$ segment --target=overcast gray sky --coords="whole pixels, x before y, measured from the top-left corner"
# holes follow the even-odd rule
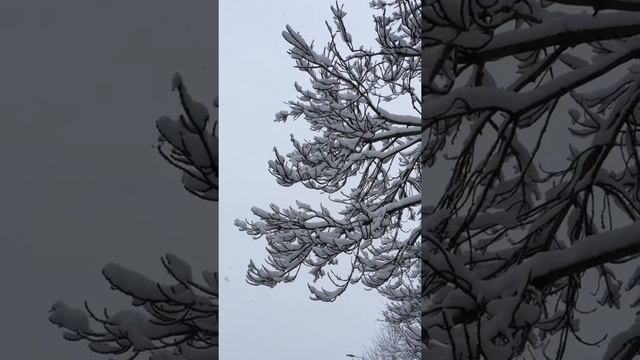
[[[308,1],[248,2],[225,0],[221,2],[220,46],[221,132],[221,193],[220,236],[220,273],[229,280],[221,282],[221,359],[277,359],[281,360],[318,359],[346,359],[345,353],[359,354],[377,330],[383,298],[373,291],[367,292],[360,287],[352,287],[333,303],[311,301],[306,283],[312,279],[306,271],[301,271],[297,281],[272,288],[250,286],[244,280],[250,258],[262,265],[266,254],[264,239],[255,241],[232,225],[235,218],[252,218],[250,207],[255,206],[266,208],[271,202],[283,206],[295,205],[295,199],[316,206],[324,198],[313,191],[298,187],[282,188],[267,171],[267,162],[273,158],[273,148],[276,144],[281,152],[287,153],[292,149],[288,134],[294,133],[298,139],[306,139],[308,125],[303,119],[283,124],[273,122],[275,113],[286,108],[283,102],[297,98],[293,81],[307,86],[309,79],[293,67],[296,63],[286,54],[290,46],[280,35],[288,23],[310,43],[313,39],[320,49],[329,38],[324,21],[333,22],[330,7],[335,1]],[[346,2],[344,10],[348,13],[346,21],[355,43],[372,44],[374,40],[372,13],[367,2]]]
[[[193,198],[181,186],[178,172],[163,162],[152,147],[156,142],[155,120],[162,115],[176,115],[179,110],[177,97],[170,87],[173,73],[179,70],[194,98],[210,105],[216,91],[216,2],[209,0],[7,0],[0,2],[0,41],[2,45],[0,101],[0,162],[2,169],[0,192],[0,241],[3,249],[0,264],[0,282],[3,286],[0,314],[3,320],[0,354],[1,359],[97,359],[106,357],[90,354],[85,343],[69,343],[62,339],[60,330],[48,322],[48,309],[58,299],[79,307],[86,298],[97,310],[106,305],[128,304],[128,299],[111,291],[101,275],[102,265],[114,261],[159,279],[163,273],[160,257],[169,251],[191,262],[196,269],[215,267],[216,205]]]

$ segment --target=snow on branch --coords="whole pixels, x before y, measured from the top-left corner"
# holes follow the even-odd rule
[[[87,341],[90,349],[95,353],[109,355],[122,355],[131,360],[145,356],[152,360],[209,360],[218,358],[218,273],[205,270],[202,274],[204,282],[194,281],[190,264],[172,254],[168,254],[161,259],[165,270],[175,280],[175,284],[160,284],[135,271],[112,262],[103,268],[103,275],[113,289],[131,298],[133,308],[111,313],[105,308],[101,313],[95,312],[85,301],[83,309],[70,307],[60,300],[50,308],[49,321],[64,330],[63,339],[70,341]],[[218,166],[217,121],[211,120],[208,110],[203,104],[193,101],[185,87],[180,76],[176,74],[171,85],[178,93],[185,115],[180,115],[178,120],[163,116],[155,123],[160,134],[158,151],[165,160],[183,172],[182,182],[186,190],[201,199],[218,202]],[[102,328],[98,330],[93,325],[97,325]],[[218,106],[214,100],[214,108]]]
[[[172,84],[173,90],[177,90],[185,115],[180,115],[177,120],[166,116],[159,118],[156,122],[156,127],[160,134],[157,149],[160,155],[170,164],[182,171],[182,182],[186,190],[199,198],[210,201],[217,201],[219,181],[218,176],[218,155],[217,120],[212,119],[206,107],[202,104],[193,100],[184,85],[180,74],[175,74]],[[217,117],[217,98],[213,104],[216,109],[214,113]]]
[[[315,284],[309,286],[312,299],[331,302],[357,282],[376,289],[391,301],[384,318],[395,324],[409,341],[410,353],[419,358],[419,278],[420,235],[416,228],[418,208],[421,201],[419,112],[421,108],[420,3],[414,0],[372,1],[376,46],[358,46],[355,39],[349,34],[345,7],[337,3],[331,7],[332,23],[327,22],[328,42],[320,48],[289,26],[281,34],[291,47],[288,53],[295,62],[295,67],[308,77],[308,85],[294,83],[298,98],[287,103],[289,108],[276,114],[275,121],[280,123],[303,118],[316,135],[303,140],[291,135],[291,151],[285,154],[274,148],[275,158],[269,162],[269,171],[281,186],[301,185],[328,195],[329,203],[314,207],[301,201],[288,207],[271,204],[270,209],[252,208],[253,219],[236,220],[236,226],[246,234],[266,241],[267,259],[261,264],[250,262],[246,280],[251,284],[273,287],[296,279],[301,269],[307,268]]]
[[[481,49],[462,56],[462,62],[481,63],[540,49],[556,46],[565,46],[570,47],[585,43],[622,38],[637,35],[640,31],[640,20],[637,13],[602,13],[595,16],[584,13],[549,17],[544,22],[516,31],[511,31],[495,35],[488,44]]]
[[[113,263],[106,265],[103,270],[103,274],[113,289],[131,297],[133,306],[138,309],[127,309],[110,314],[106,308],[101,314],[96,312],[85,302],[84,309],[72,308],[60,301],[56,302],[50,310],[49,321],[66,330],[62,336],[67,340],[73,341],[86,340],[92,351],[101,354],[121,355],[126,353],[129,359],[133,359],[146,353],[150,355],[149,359],[171,359],[192,360],[217,359],[218,347],[218,274],[207,271],[203,271],[204,284],[193,280],[191,268],[187,263],[174,255],[168,253],[162,260],[165,269],[176,282],[172,284],[159,284],[136,272]],[[102,330],[96,330],[91,323],[97,324]]]
[[[551,0],[552,2],[560,4],[578,6],[586,6],[588,7],[593,6],[597,10],[612,10],[635,11],[640,11],[640,1],[636,0],[610,0],[597,2],[595,3],[591,0]]]
[[[570,337],[588,347],[601,343],[582,339],[579,320],[589,316],[576,307],[583,298],[594,298],[599,305],[621,310],[625,293],[618,269],[639,257],[640,187],[638,183],[640,92],[638,57],[640,53],[640,24],[633,1],[584,2],[580,1],[500,0],[489,2],[477,0],[431,0],[423,3],[422,53],[426,58],[422,88],[422,151],[423,189],[430,188],[429,203],[422,203],[422,339],[425,354],[437,359],[460,359],[569,358],[567,344]],[[631,359],[638,351],[636,334],[625,333],[612,341],[608,359]],[[593,294],[582,289],[595,278],[584,274],[595,274],[597,289]],[[637,275],[626,284],[629,292],[637,283]]]

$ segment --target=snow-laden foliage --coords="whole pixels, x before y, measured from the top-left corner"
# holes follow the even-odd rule
[[[314,279],[324,285],[309,285],[312,300],[333,301],[353,283],[362,282],[366,287],[379,289],[390,301],[385,316],[388,321],[401,327],[414,358],[420,358],[420,292],[419,275],[420,239],[418,209],[420,202],[420,83],[421,79],[420,24],[420,4],[414,0],[374,1],[370,4],[376,11],[373,21],[376,48],[361,47],[348,31],[346,11],[340,4],[332,5],[333,23],[326,22],[330,40],[321,50],[288,25],[282,36],[291,46],[289,53],[297,68],[309,76],[310,86],[295,83],[299,99],[288,102],[289,109],[276,114],[276,123],[303,118],[318,135],[303,141],[291,137],[293,150],[285,156],[275,149],[275,159],[269,162],[269,170],[281,186],[301,185],[327,194],[332,206],[313,207],[301,201],[292,206],[281,207],[273,203],[268,210],[255,207],[251,209],[257,219],[235,221],[239,229],[256,238],[265,237],[269,255],[264,266],[250,262],[247,278],[249,283],[273,287],[279,283],[293,281],[301,268],[307,268]]]
[[[471,359],[503,360],[533,358],[564,359],[568,340],[585,344],[598,341],[582,338],[579,323],[590,316],[577,303],[591,297],[602,306],[621,308],[622,284],[615,263],[629,263],[640,254],[640,187],[638,183],[640,112],[640,70],[637,59],[640,55],[640,3],[634,0],[593,1],[577,0],[425,0],[422,9],[423,86],[422,90],[423,188],[428,189],[435,176],[445,173],[447,181],[435,191],[436,199],[422,204],[422,237],[423,357],[434,360]],[[635,325],[618,335],[608,333],[614,329],[601,329],[610,340],[604,359],[632,359],[640,347],[640,326]],[[628,283],[627,291],[636,285],[637,275]]]
[[[69,341],[86,340],[90,349],[97,354],[119,355],[130,360],[145,356],[150,360],[207,360],[218,359],[218,273],[209,271],[202,272],[203,281],[194,280],[191,267],[188,263],[172,254],[168,254],[161,260],[165,269],[176,282],[172,284],[160,284],[143,275],[114,263],[105,266],[102,273],[113,289],[131,298],[133,308],[111,313],[106,308],[101,312],[95,312],[85,301],[84,309],[72,308],[59,300],[50,309],[49,321],[65,330],[62,337]],[[157,128],[161,135],[158,149],[163,158],[183,172],[183,183],[186,190],[201,199],[218,202],[218,157],[217,120],[211,120],[206,106],[192,100],[184,86],[180,76],[176,74],[173,80],[173,88],[178,91],[186,117],[181,115],[178,122],[164,116],[157,121]]]
[[[112,288],[132,298],[133,309],[120,310],[112,314],[106,309],[102,312],[97,312],[85,302],[84,309],[72,308],[60,301],[56,302],[50,310],[49,321],[65,330],[63,337],[70,341],[86,340],[91,350],[99,354],[126,355],[129,360],[141,354],[148,354],[151,360],[171,359],[190,360],[218,359],[218,274],[207,271],[202,272],[204,282],[198,282],[193,279],[191,268],[188,264],[174,255],[168,254],[162,260],[165,269],[175,280],[175,284],[159,284],[143,275],[111,262],[103,268],[103,274]],[[97,324],[100,329],[96,329],[92,322]]]
[[[192,194],[205,200],[218,201],[218,156],[217,119],[212,119],[206,106],[193,100],[184,85],[180,75],[175,74],[172,84],[173,90],[177,90],[185,115],[180,114],[178,119],[173,119],[167,116],[163,116],[156,121],[156,126],[160,134],[159,139],[158,151],[165,160],[182,171],[182,181],[184,188]],[[213,105],[217,110],[218,104],[216,98]]]

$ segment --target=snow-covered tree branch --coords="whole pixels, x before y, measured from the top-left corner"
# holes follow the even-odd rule
[[[159,154],[170,164],[182,171],[182,181],[186,190],[192,194],[205,200],[218,201],[218,139],[217,135],[218,127],[217,120],[211,119],[206,106],[193,100],[184,85],[180,75],[176,74],[173,79],[172,88],[178,92],[181,104],[184,109],[185,115],[180,115],[178,120],[165,116],[157,120],[156,126],[160,134],[158,149]],[[213,105],[217,110],[218,104],[216,98]]]
[[[374,1],[370,5],[378,12],[373,18],[377,47],[358,46],[347,30],[348,17],[342,4],[332,5],[333,23],[326,22],[329,39],[321,51],[288,25],[282,36],[291,46],[289,53],[298,69],[306,74],[311,82],[309,87],[295,83],[299,98],[288,102],[289,109],[276,114],[277,123],[303,118],[318,135],[305,141],[291,137],[292,151],[285,156],[275,149],[275,159],[269,162],[269,171],[281,186],[301,185],[325,193],[332,205],[316,208],[299,200],[294,206],[282,207],[272,204],[268,210],[255,207],[251,209],[257,220],[236,220],[237,227],[253,237],[266,239],[268,258],[263,266],[250,262],[247,278],[250,284],[272,286],[294,280],[302,268],[308,268],[313,280],[324,285],[308,285],[314,300],[333,301],[352,284],[359,282],[370,288],[376,288],[391,301],[385,315],[386,320],[400,328],[408,340],[406,350],[420,359],[419,302],[419,262],[420,253],[417,211],[420,204],[420,81],[421,69],[420,36],[420,5],[414,0]]]
[[[98,354],[120,355],[129,360],[145,356],[151,360],[210,360],[218,358],[218,272],[204,271],[202,275],[203,281],[196,281],[193,276],[191,266],[173,254],[167,254],[162,260],[162,264],[175,283],[171,284],[160,284],[135,271],[112,262],[103,268],[102,274],[113,289],[131,298],[133,308],[112,313],[105,309],[98,313],[85,302],[84,309],[70,307],[59,300],[50,309],[49,321],[65,330],[62,337],[69,341],[87,341],[90,349]],[[172,82],[173,89],[178,91],[180,102],[186,115],[181,115],[177,121],[163,116],[155,123],[160,134],[158,151],[169,163],[183,172],[182,182],[186,190],[201,199],[218,202],[218,161],[217,118],[211,118],[206,106],[192,100],[177,73]]]
[[[579,321],[587,316],[578,306],[578,300],[595,296],[600,304],[620,309],[623,292],[617,269],[640,256],[638,162],[638,120],[640,96],[640,71],[637,60],[640,55],[640,3],[635,1],[525,0],[429,0],[422,3],[424,74],[422,92],[423,188],[432,188],[436,199],[422,204],[422,237],[423,357],[431,359],[487,359],[564,358],[568,341],[594,344],[581,336]],[[637,354],[640,335],[637,325],[615,337],[612,333],[605,359],[631,359]],[[429,186],[429,179],[445,170],[447,181],[438,189]],[[594,295],[582,289],[585,284],[595,282],[599,287]],[[636,282],[632,278],[626,289],[631,291]]]
[[[151,360],[159,359],[194,360],[217,359],[218,347],[218,274],[207,271],[203,272],[204,284],[193,280],[191,268],[187,263],[171,254],[163,258],[163,265],[177,283],[169,285],[159,284],[138,273],[114,263],[106,265],[103,270],[103,275],[114,289],[131,297],[133,306],[142,310],[122,310],[110,315],[106,308],[102,313],[95,312],[85,301],[84,309],[71,308],[59,300],[51,307],[49,321],[66,329],[62,336],[69,341],[87,340],[91,350],[97,353],[114,355],[127,354],[127,359],[135,359],[138,355],[147,354]],[[91,323],[96,322],[102,329],[97,331]]]

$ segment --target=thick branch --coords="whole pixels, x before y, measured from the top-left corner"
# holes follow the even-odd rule
[[[498,34],[483,48],[472,53],[463,53],[460,60],[464,63],[481,63],[499,59],[530,51],[543,49],[554,46],[565,46],[570,47],[590,42],[624,38],[640,34],[640,16],[635,13],[603,13],[595,16],[584,14],[568,15],[550,20],[526,29]]]
[[[544,285],[566,276],[584,271],[590,268],[640,253],[640,222],[636,222],[631,225],[586,237],[567,249],[544,252],[535,255],[530,259],[533,272],[533,285]]]
[[[640,11],[640,0],[603,0],[599,1],[589,0],[551,0],[555,3],[566,5],[581,6],[597,6],[598,9],[603,10],[611,10],[634,11]]]
[[[497,281],[501,283],[512,283],[508,278],[522,276],[531,270],[531,284],[540,287],[551,283],[568,275],[582,272],[590,268],[629,256],[640,254],[640,222],[636,222],[630,225],[603,233],[586,237],[568,249],[542,252],[535,255],[527,261],[503,275],[502,278],[484,281]],[[472,310],[454,315],[454,323],[468,323],[479,315],[480,308],[476,307]]]
[[[621,49],[615,53],[602,57],[592,64],[557,77],[544,85],[533,90],[523,93],[518,93],[508,90],[484,87],[464,87],[456,89],[446,96],[424,103],[422,116],[425,121],[450,118],[461,116],[478,111],[489,110],[502,111],[512,114],[522,114],[554,99],[558,98],[579,87],[607,73],[616,67],[638,56],[638,49],[633,46],[637,44],[629,44],[627,48]]]

